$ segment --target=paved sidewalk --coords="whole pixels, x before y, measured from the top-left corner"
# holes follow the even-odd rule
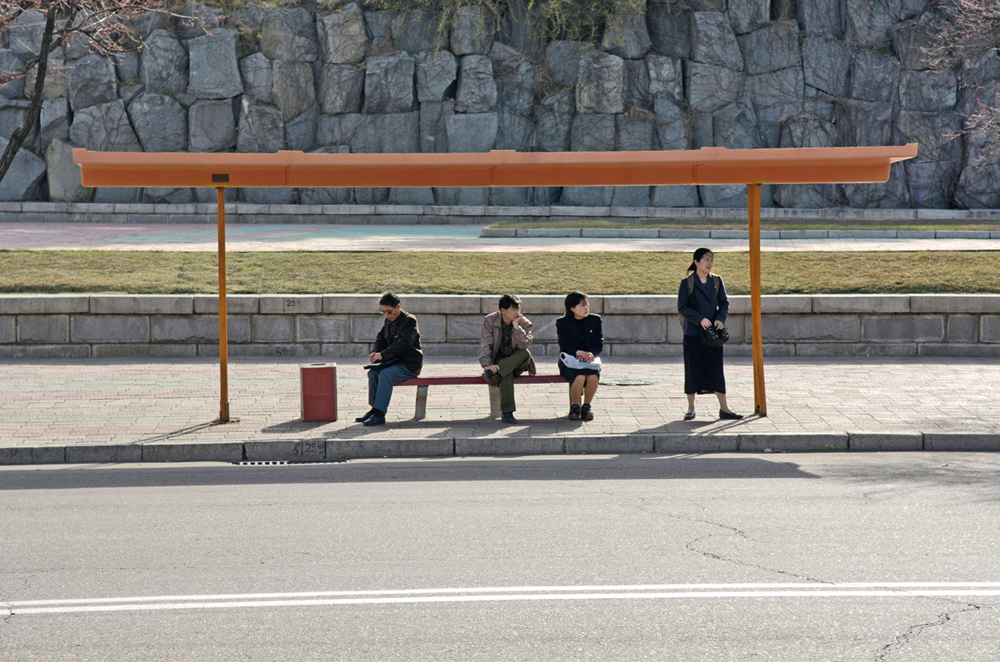
[[[227,224],[227,251],[466,251],[515,252],[692,251],[707,244],[717,252],[749,250],[749,240],[696,237],[655,238],[539,237],[480,237],[481,225],[287,225]],[[14,223],[0,223],[0,246],[5,249],[60,250],[98,250],[217,251],[217,235],[215,225],[206,224]],[[1000,238],[877,238],[859,237],[837,238],[761,239],[762,251],[867,251],[872,252],[946,250],[978,251],[1000,248]]]
[[[212,360],[94,360],[0,361],[0,464],[219,460],[224,461],[317,460],[353,457],[643,452],[865,450],[1000,450],[1000,359],[854,359],[832,360],[770,359],[766,362],[768,417],[719,422],[714,396],[698,396],[698,418],[684,422],[683,368],[679,359],[612,359],[607,363],[595,402],[596,420],[587,423],[566,421],[567,387],[563,385],[521,385],[517,390],[519,425],[508,426],[490,419],[487,386],[431,387],[425,421],[412,421],[415,387],[397,387],[386,426],[366,429],[352,419],[367,410],[366,376],[360,359],[337,359],[340,421],[308,424],[299,419],[299,360],[234,360],[230,365],[230,414],[240,420],[225,425],[213,424],[219,405],[218,363]],[[726,366],[730,405],[746,414],[753,408],[752,368],[748,359],[731,359]],[[430,357],[423,376],[479,373],[473,359]],[[542,373],[555,373],[553,356],[538,361]]]

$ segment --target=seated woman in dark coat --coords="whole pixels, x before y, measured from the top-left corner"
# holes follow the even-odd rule
[[[564,303],[566,315],[556,320],[557,335],[560,351],[586,364],[591,364],[603,349],[602,321],[599,315],[590,315],[588,296],[581,292],[571,292],[566,298]],[[600,367],[573,368],[566,365],[561,358],[558,363],[560,374],[567,378],[570,384],[570,420],[593,420],[591,403],[598,387]],[[581,408],[581,396],[584,401]]]
[[[685,380],[684,388],[689,406],[683,420],[695,419],[695,395],[701,393],[716,393],[720,406],[719,415],[721,419],[738,420],[744,418],[729,408],[726,397],[726,388],[723,367],[723,348],[702,346],[700,329],[709,327],[724,328],[729,308],[729,302],[721,277],[711,273],[714,263],[714,255],[710,249],[700,248],[694,252],[693,261],[688,270],[691,274],[681,281],[678,297],[678,311],[685,318],[683,345]]]

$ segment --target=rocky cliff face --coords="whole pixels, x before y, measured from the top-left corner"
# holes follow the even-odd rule
[[[600,44],[563,41],[538,43],[527,29],[527,0],[513,0],[499,24],[479,6],[462,7],[445,30],[430,10],[396,14],[353,3],[307,3],[273,10],[250,4],[228,16],[191,2],[183,13],[204,17],[211,32],[182,20],[151,16],[141,21],[145,48],[113,60],[90,54],[79,43],[54,54],[38,129],[0,186],[0,199],[120,202],[214,201],[214,192],[185,189],[84,189],[71,162],[70,145],[100,150],[272,152],[280,149],[333,152],[429,152],[695,149],[713,145],[734,148],[858,146],[920,143],[919,158],[896,167],[887,185],[765,187],[763,204],[788,207],[1000,208],[1000,157],[981,160],[982,141],[958,137],[963,113],[1000,97],[1000,60],[994,54],[950,71],[928,71],[920,51],[941,19],[924,0],[649,0],[644,14],[622,10],[613,16]],[[562,189],[386,189],[246,190],[229,194],[254,203],[532,204],[731,207],[746,204],[743,187],[569,187]],[[31,16],[6,31],[0,44],[0,70],[14,70],[37,43],[41,24]],[[0,137],[7,138],[27,111],[24,80],[0,86]]]

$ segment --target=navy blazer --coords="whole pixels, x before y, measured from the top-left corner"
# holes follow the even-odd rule
[[[729,303],[722,277],[712,274],[704,284],[695,276],[694,287],[689,297],[687,286],[687,277],[681,280],[678,298],[678,312],[685,318],[684,335],[700,335],[700,321],[706,318],[713,322],[719,321],[725,324],[729,309]],[[718,277],[719,289],[717,296],[718,302],[716,306],[716,295],[713,275]]]
[[[603,340],[602,321],[600,315],[590,314],[583,321],[583,334],[581,335],[579,323],[572,315],[561,317],[556,320],[557,335],[560,351],[575,357],[577,351],[582,350],[588,351],[597,356],[603,351]]]

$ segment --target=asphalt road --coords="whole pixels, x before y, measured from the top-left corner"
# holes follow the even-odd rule
[[[0,469],[0,654],[4,661],[51,660],[855,660],[1000,660],[1000,454],[858,453],[401,460],[278,466],[199,465],[18,467]]]

